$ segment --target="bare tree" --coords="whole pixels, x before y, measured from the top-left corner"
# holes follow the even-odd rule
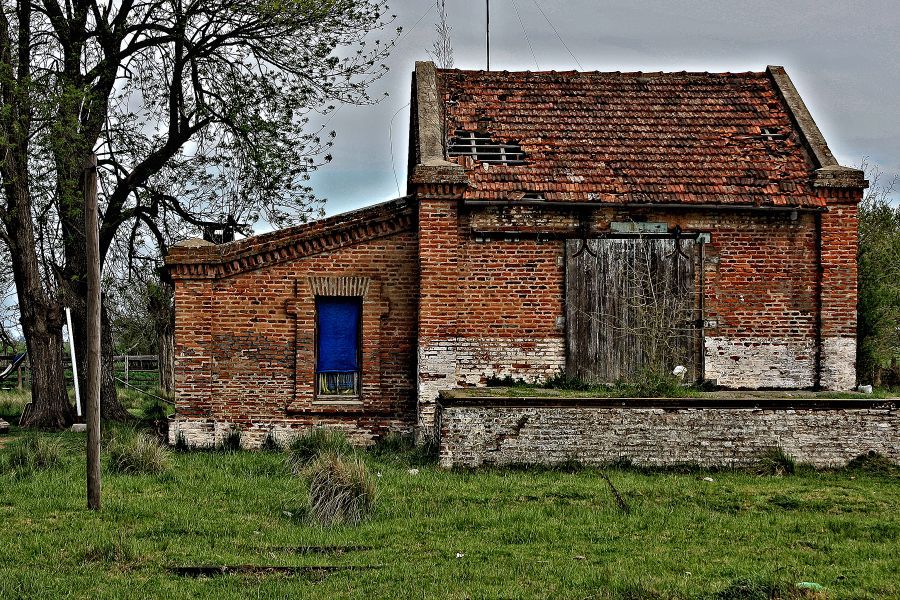
[[[435,24],[436,39],[431,50],[427,52],[438,68],[451,69],[454,65],[454,58],[451,40],[451,26],[449,25],[446,7],[446,0],[436,0],[436,4],[438,11],[438,20]]]
[[[76,341],[84,339],[86,279],[82,166],[92,151],[99,157],[102,260],[121,231],[142,230],[161,240],[175,221],[201,229],[225,216],[244,223],[262,219],[277,227],[315,212],[313,191],[305,184],[310,172],[327,161],[333,132],[308,131],[311,115],[332,110],[336,102],[371,103],[367,88],[387,70],[382,63],[392,45],[366,39],[371,32],[384,29],[389,21],[384,0],[322,0],[318,2],[248,2],[244,0],[42,0],[5,1],[0,12],[0,147],[4,157],[0,168],[5,204],[0,211],[3,239],[10,248],[23,327],[34,370],[33,407],[25,421],[27,425],[60,427],[72,420],[62,378],[62,305],[73,306]],[[116,411],[114,387],[106,386],[103,399],[107,417]]]

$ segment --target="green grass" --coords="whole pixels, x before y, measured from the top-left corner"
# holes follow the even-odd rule
[[[83,434],[46,434],[62,447],[62,465],[24,477],[0,474],[0,597],[337,598],[754,598],[771,590],[790,592],[799,581],[815,582],[827,587],[828,598],[900,598],[896,568],[900,561],[900,480],[895,469],[861,469],[823,474],[800,466],[792,477],[761,477],[741,472],[646,472],[612,469],[606,473],[631,507],[630,514],[621,513],[597,471],[493,470],[446,472],[417,460],[418,474],[409,474],[408,449],[364,455],[378,486],[373,519],[359,526],[327,529],[309,525],[301,513],[306,500],[304,482],[292,474],[283,452],[175,452],[173,468],[161,474],[117,475],[104,468],[102,512],[85,510]],[[375,567],[320,575],[255,574],[192,578],[170,572],[175,565],[327,565]],[[324,546],[364,546],[343,552],[309,553],[303,549]],[[15,442],[7,442],[0,452],[4,459]]]

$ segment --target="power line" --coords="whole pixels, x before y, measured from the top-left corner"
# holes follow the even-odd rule
[[[408,35],[413,32],[416,28],[429,14],[435,8],[436,4],[431,4],[427,10],[421,15],[409,29],[404,30],[402,34],[398,38],[395,45],[397,45]],[[323,123],[322,128],[325,128],[336,115],[336,114],[346,103],[340,103],[331,113],[328,119]]]
[[[526,29],[523,21],[521,17],[519,9],[516,0],[511,0],[514,10],[523,32],[526,41],[535,63],[537,70],[541,70],[533,47],[531,43]]]
[[[435,7],[437,3],[432,3],[426,11],[412,26],[412,27],[402,33],[400,37],[398,38],[397,43],[399,46],[399,42],[403,40],[406,36],[416,29],[416,28],[420,23]]]
[[[399,186],[399,180],[395,165],[393,145],[392,129],[394,120],[401,111],[410,106],[410,103],[408,103],[396,111],[390,121],[389,126],[389,139],[391,160],[391,164],[395,181],[395,184],[397,188],[398,197],[402,196]]]
[[[552,22],[542,8],[537,0],[532,0],[535,5],[548,23],[556,36],[568,52],[578,66],[580,70],[584,71],[584,68],[564,40]]]

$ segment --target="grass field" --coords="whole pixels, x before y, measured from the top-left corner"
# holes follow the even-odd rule
[[[648,473],[611,469],[606,472],[632,509],[623,514],[598,471],[518,470],[442,471],[407,454],[365,455],[370,471],[377,474],[378,498],[374,519],[360,526],[325,529],[310,525],[302,516],[306,490],[279,452],[175,452],[171,469],[158,475],[120,475],[104,470],[103,511],[91,514],[85,507],[83,434],[42,434],[63,450],[61,465],[26,475],[8,471],[0,475],[0,598],[38,597],[115,598],[147,597],[282,598],[767,598],[771,597],[900,598],[900,481],[896,473],[855,470],[827,473],[801,469],[795,476],[767,477],[738,472]],[[328,573],[317,569],[288,574],[274,571],[201,577],[178,575],[172,567],[221,565],[355,567]],[[0,438],[0,464],[26,436],[17,430]],[[794,586],[805,581],[821,584],[828,592],[803,596]]]

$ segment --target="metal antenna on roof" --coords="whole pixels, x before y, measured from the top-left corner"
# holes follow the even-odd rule
[[[486,70],[489,71],[490,69],[490,0],[486,0]]]

